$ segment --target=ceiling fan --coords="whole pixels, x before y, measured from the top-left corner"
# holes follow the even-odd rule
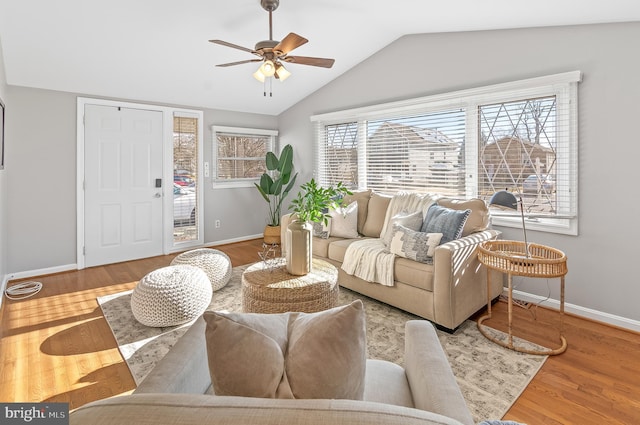
[[[267,77],[274,77],[282,82],[292,74],[283,66],[283,62],[327,68],[331,68],[335,61],[334,59],[300,56],[289,56],[290,52],[308,42],[307,39],[294,33],[289,33],[282,41],[273,40],[272,23],[272,12],[276,10],[279,5],[279,0],[260,0],[260,4],[269,14],[269,40],[265,40],[257,42],[254,49],[248,48],[224,41],[215,39],[209,41],[213,43],[237,49],[248,52],[260,57],[259,59],[251,59],[235,62],[226,63],[215,65],[219,67],[226,67],[255,62],[264,62],[253,75],[257,79],[263,83]]]

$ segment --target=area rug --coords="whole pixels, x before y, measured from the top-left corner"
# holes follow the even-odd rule
[[[547,357],[520,353],[498,346],[481,335],[473,321],[465,321],[454,334],[438,331],[438,335],[466,401],[476,422],[488,419],[501,419],[542,366]],[[130,309],[131,290],[98,298],[98,302],[118,344],[119,349],[130,369],[136,383],[140,382],[188,328],[190,324],[168,328],[150,328],[137,322]],[[363,300],[367,317],[368,357],[386,360],[402,365],[404,350],[404,327],[406,321],[420,318],[341,287],[339,305],[347,304],[356,299]],[[241,311],[241,275],[246,266],[235,267],[229,285],[214,293],[210,309],[216,310]],[[539,347],[526,341],[514,339],[516,344],[539,349]],[[507,337],[500,332],[493,331],[497,337]]]

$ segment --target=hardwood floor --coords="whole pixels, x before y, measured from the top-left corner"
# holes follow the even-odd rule
[[[169,264],[174,255],[169,255],[40,277],[36,279],[44,284],[42,291],[32,298],[21,301],[4,300],[0,316],[0,402],[30,402],[43,401],[68,402],[72,409],[94,400],[131,392],[136,386],[117,348],[115,340],[96,302],[96,297],[132,289],[140,278],[152,270]],[[542,368],[504,418],[529,424],[640,424],[640,334],[568,315],[565,319],[565,335],[570,345],[564,354],[549,358]],[[546,346],[557,346],[558,312],[534,306],[528,309],[514,308],[514,334]],[[216,247],[229,255],[234,266],[255,262],[261,246],[260,239]],[[494,317],[485,324],[506,331],[506,304],[499,302],[493,307]]]

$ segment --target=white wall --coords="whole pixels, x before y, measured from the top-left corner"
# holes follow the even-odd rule
[[[640,37],[640,23],[618,24],[404,36],[279,116],[281,142],[294,144],[297,164],[306,172],[302,182],[311,175],[313,164],[312,156],[300,155],[312,149],[312,127],[308,116],[332,111],[581,69],[585,78],[579,86],[579,237],[533,232],[529,234],[529,241],[550,245],[567,253],[569,272],[566,279],[566,301],[585,314],[590,314],[589,309],[640,322],[640,279],[636,265],[640,232],[637,222],[640,212],[637,199],[638,160],[640,151],[637,134],[638,108],[640,101],[640,57],[629,49]],[[517,278],[518,289],[534,295],[559,299],[559,286],[556,280],[522,279]],[[505,239],[521,239],[521,230],[502,228]],[[386,72],[391,67],[396,75]]]
[[[6,138],[11,141],[7,150],[10,160],[5,179],[11,183],[6,186],[8,205],[4,206],[9,224],[5,238],[9,247],[6,264],[6,273],[28,274],[34,271],[62,268],[76,264],[76,104],[77,94],[30,88],[8,86],[11,103],[10,123]],[[255,188],[218,190],[213,190],[209,177],[204,183],[205,243],[209,244],[261,234],[265,225],[266,207]],[[278,118],[271,116],[204,109],[205,134],[203,139],[205,160],[211,162],[212,146],[211,124],[246,127],[276,129]],[[222,227],[216,230],[213,225],[215,219],[221,220]]]

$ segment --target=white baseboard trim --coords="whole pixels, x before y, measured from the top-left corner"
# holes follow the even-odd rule
[[[640,333],[640,321],[635,320],[599,311],[565,302],[565,312],[574,314],[577,316],[583,317]],[[514,290],[513,294],[515,298],[536,304],[542,302],[541,305],[554,308],[559,310],[560,306],[560,301],[528,293],[522,291]]]
[[[263,234],[261,232],[260,234],[250,235],[237,238],[230,239],[212,242],[204,245],[206,247],[211,247],[240,242],[246,241],[254,239],[259,239],[263,238]],[[259,259],[256,253],[256,261],[260,260]]]
[[[7,280],[20,279],[28,278],[32,277],[58,273],[75,270],[78,270],[78,266],[74,263],[75,264],[70,264],[52,267],[26,271],[11,273],[7,276]]]

